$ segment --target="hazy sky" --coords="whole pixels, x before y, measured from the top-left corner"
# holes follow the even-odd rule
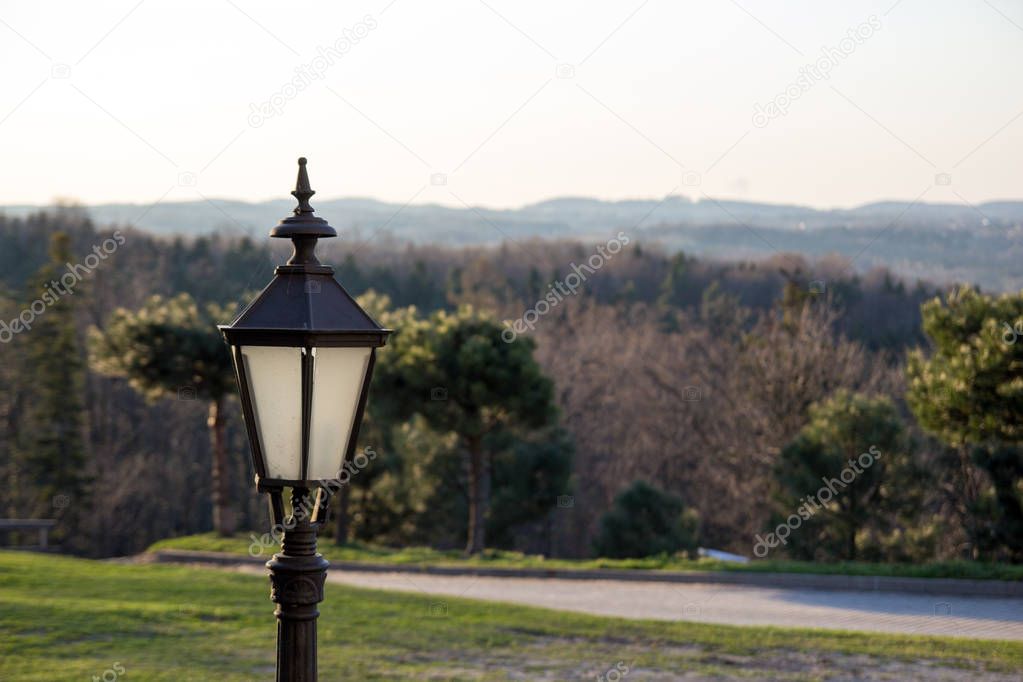
[[[661,197],[668,192],[829,207],[892,199],[967,202],[1023,198],[1023,6],[1009,0],[842,2],[769,2],[765,0],[573,2],[486,0],[269,3],[243,0],[13,3],[0,2],[0,153],[0,204],[47,203],[60,196],[90,202],[181,200],[210,197],[247,199],[288,198],[297,155],[309,156],[312,182],[320,197],[362,196],[397,202],[515,206],[557,196],[580,195],[610,199]],[[783,94],[785,113],[767,106]]]

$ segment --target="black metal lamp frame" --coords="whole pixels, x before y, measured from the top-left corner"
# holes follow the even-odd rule
[[[257,490],[269,494],[272,524],[284,530],[280,549],[266,565],[270,571],[271,595],[278,623],[277,682],[314,682],[317,678],[317,604],[321,602],[328,563],[316,550],[317,532],[323,523],[332,488],[327,481],[308,479],[309,451],[313,388],[314,347],[359,347],[371,349],[346,450],[341,460],[342,468],[353,456],[364,411],[378,347],[383,346],[390,331],[379,326],[333,278],[333,269],[319,262],[315,254],[317,239],[336,237],[336,230],[314,214],[308,202],[314,192],[309,185],[305,158],[300,158],[296,189],[292,193],[299,202],[292,214],[271,230],[270,237],[292,239],[295,251],[287,263],[276,268],[273,280],[231,324],[219,327],[231,349],[256,477]],[[301,479],[269,478],[242,349],[246,346],[280,346],[304,349],[301,358]],[[285,519],[284,488],[292,488],[292,514]]]

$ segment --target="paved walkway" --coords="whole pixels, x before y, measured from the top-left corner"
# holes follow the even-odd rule
[[[768,625],[1023,640],[1023,599],[890,593],[787,589],[711,584],[642,583],[610,580],[580,580],[482,577],[346,571],[330,570],[328,580],[355,586],[507,602],[601,615],[664,620],[680,620],[739,625]],[[265,568],[247,567],[241,570],[265,573]]]

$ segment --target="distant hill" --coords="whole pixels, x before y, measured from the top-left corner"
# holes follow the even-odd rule
[[[661,200],[606,201],[579,197],[557,198],[509,210],[421,205],[406,206],[359,198],[312,201],[315,208],[349,239],[377,238],[450,246],[479,245],[534,238],[594,239],[622,230],[671,249],[720,258],[759,258],[777,251],[792,251],[814,256],[833,253],[855,260],[857,269],[884,264],[908,279],[923,277],[936,281],[972,281],[994,290],[1023,288],[1023,268],[1017,267],[1023,255],[1023,201],[1000,201],[971,206],[935,203],[877,202],[850,209],[819,210],[804,206],[723,200],[694,200],[672,195]],[[222,232],[262,237],[294,204],[289,199],[255,203],[218,199],[209,201],[165,202],[151,207],[139,204],[103,204],[84,207],[97,224],[130,224],[156,234],[194,236]],[[10,215],[22,215],[44,208],[36,206],[0,206],[0,210]]]

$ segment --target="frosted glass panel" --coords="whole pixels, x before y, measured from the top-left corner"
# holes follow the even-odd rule
[[[301,360],[303,349],[291,347],[243,347],[242,351],[263,455],[265,460],[268,477],[291,480],[301,479],[301,427],[302,401]]]
[[[371,352],[371,348],[345,348],[321,347],[313,349],[314,356],[313,403],[311,419],[309,461],[309,479],[332,479],[337,477],[346,450]]]

